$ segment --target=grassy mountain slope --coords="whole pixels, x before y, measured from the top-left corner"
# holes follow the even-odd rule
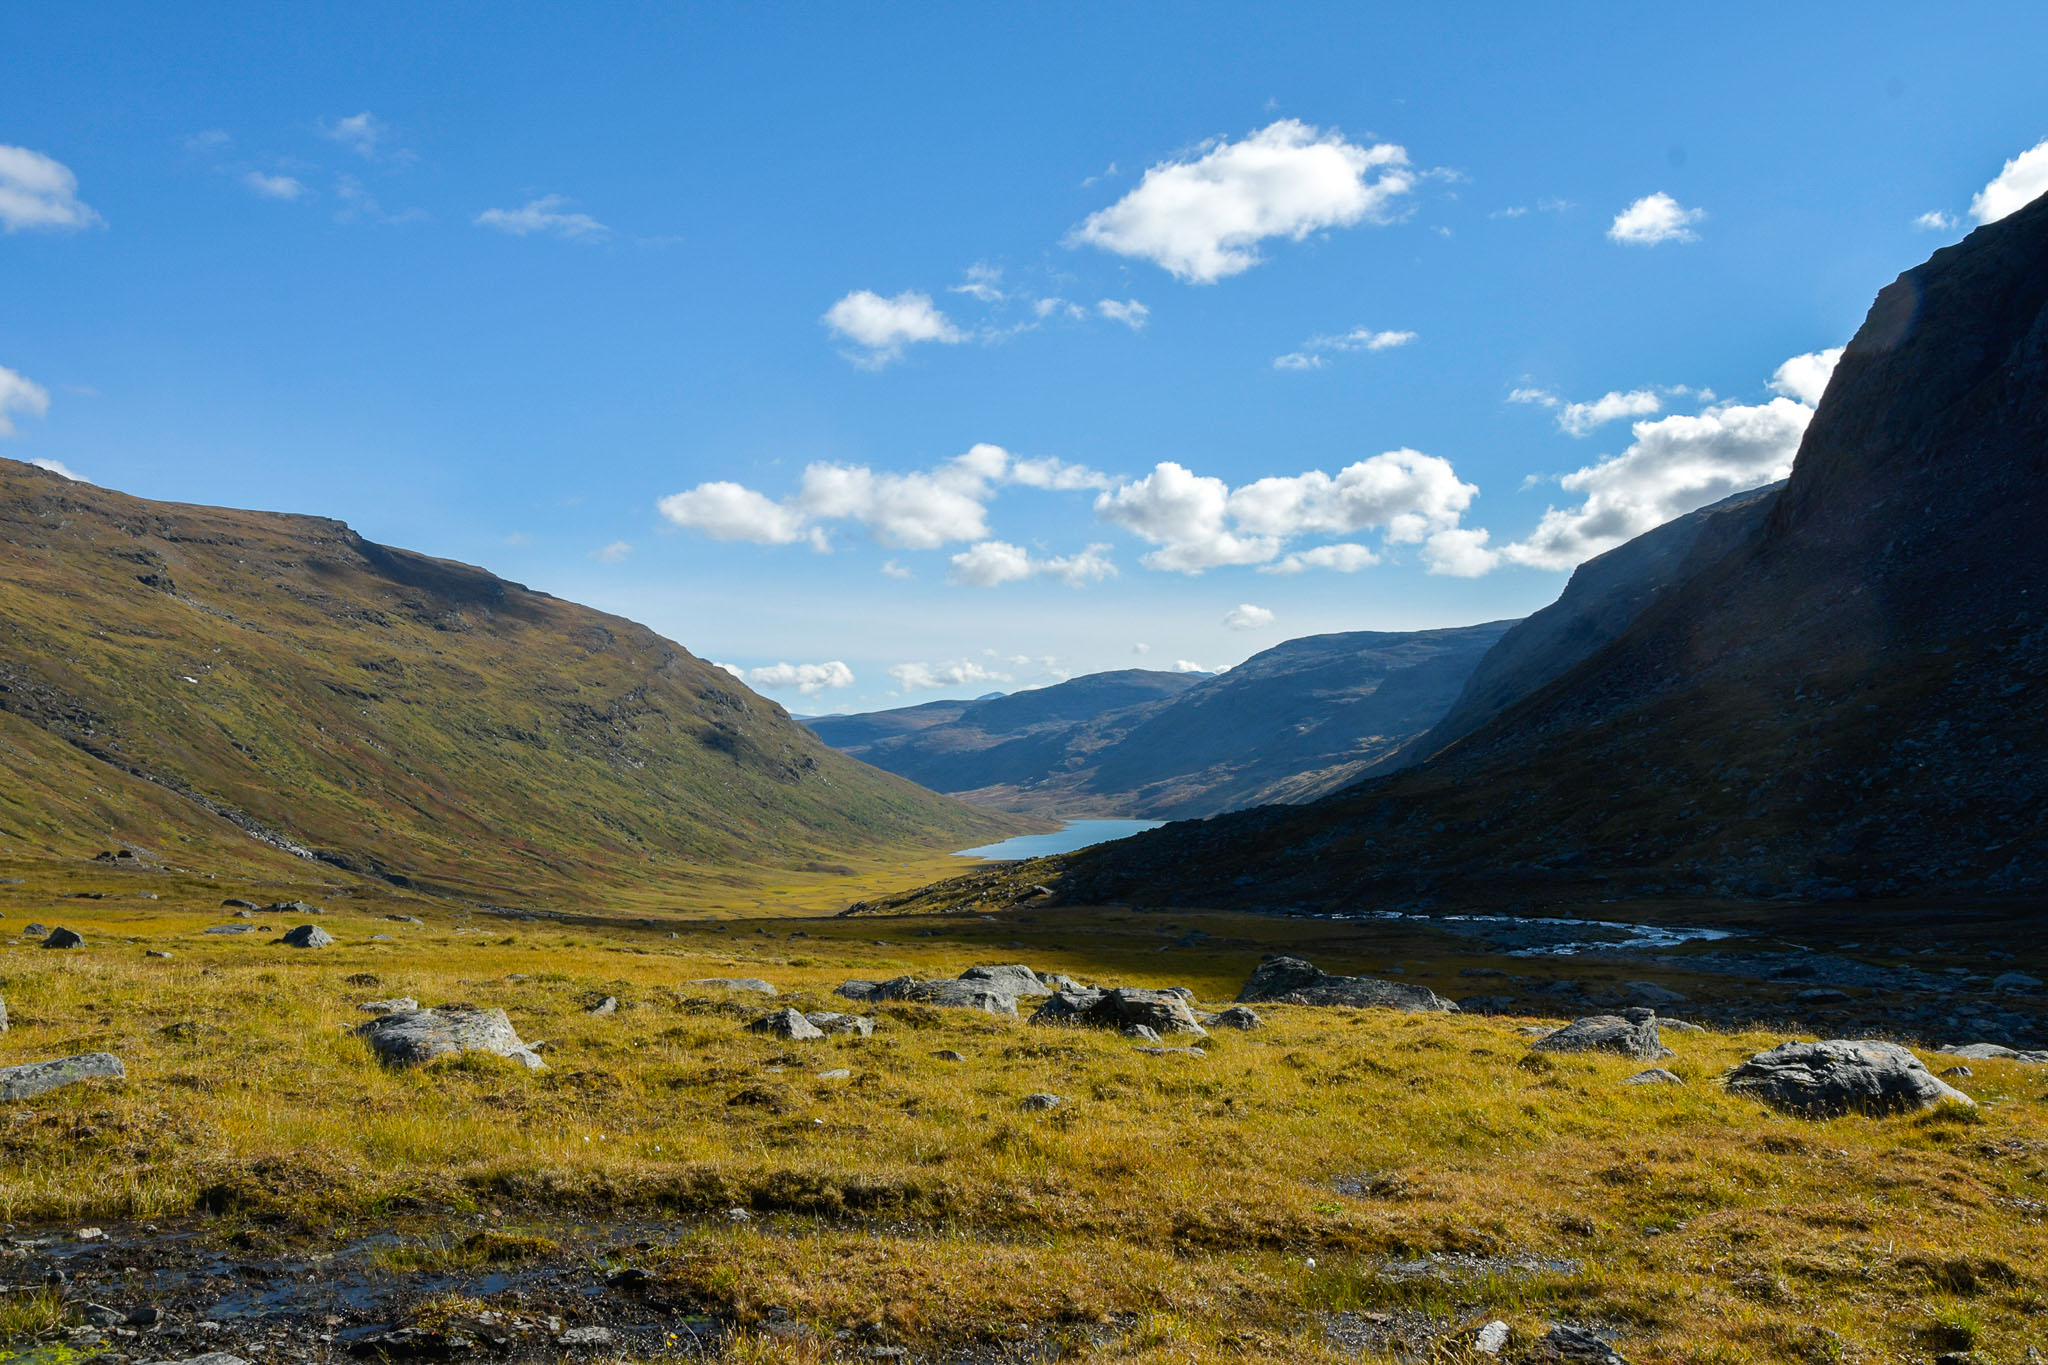
[[[1342,907],[1393,903],[1496,903],[1516,895],[1829,897],[1901,894],[2035,894],[2048,878],[2048,539],[2048,199],[1948,247],[1883,291],[1843,357],[1804,440],[1789,482],[1756,530],[1652,604],[1614,641],[1414,770],[1368,782],[1304,810],[1267,809],[1147,834],[1072,858],[1065,889],[1079,897],[1144,894],[1203,903]]]
[[[396,882],[490,897],[559,900],[581,889],[658,881],[676,884],[896,848],[980,840],[1015,823],[958,805],[833,753],[772,703],[647,628],[508,583],[482,570],[375,545],[334,520],[148,502],[0,461],[0,761],[9,794],[0,803],[0,845],[69,856],[130,834],[143,843],[192,842],[257,860],[310,858]]]
[[[1095,675],[982,703],[952,703],[812,722],[823,738],[870,762],[977,803],[1015,810],[1155,817],[1203,816],[1265,802],[1303,801],[1345,785],[1392,756],[1443,716],[1484,654],[1512,622],[1406,633],[1356,632],[1289,640],[1216,677],[1198,677],[1133,670]]]

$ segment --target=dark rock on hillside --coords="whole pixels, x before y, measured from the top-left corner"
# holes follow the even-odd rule
[[[1944,1102],[1973,1107],[1972,1099],[1932,1074],[1911,1051],[1895,1044],[1858,1040],[1839,1040],[1809,1043],[1791,1042],[1758,1054],[1731,1070],[1727,1079],[1728,1090],[1802,1117],[1823,1118],[1853,1112],[1882,1115],[1932,1108]]]
[[[1480,660],[1512,622],[1418,632],[1354,632],[1289,640],[1216,677],[1131,671],[1094,675],[984,703],[946,703],[809,722],[821,737],[862,759],[940,790],[1011,809],[1166,817],[1199,816],[1265,802],[1299,802],[1341,787],[1383,763],[1444,716]]]
[[[1613,641],[1420,765],[1299,808],[1267,808],[1165,827],[1028,870],[1071,903],[1142,898],[1152,903],[1326,910],[1491,905],[1525,894],[1556,902],[1638,895],[1807,900],[1904,895],[2038,896],[2048,880],[2048,598],[2048,284],[2048,201],[2039,201],[1945,249],[1883,290],[1840,362],[1809,426],[1788,481],[1754,531],[1665,589]]]
[[[67,928],[60,927],[50,931],[43,940],[41,946],[46,949],[67,949],[82,946],[84,941],[81,935]]]
[[[1121,1030],[1139,1028],[1151,1030],[1156,1041],[1158,1035],[1181,1034],[1207,1036],[1184,998],[1173,992],[1120,987],[1098,992],[1058,991],[1029,1019],[1032,1024],[1064,1023]]]
[[[1411,1012],[1455,1011],[1459,1007],[1425,987],[1361,976],[1347,977],[1325,973],[1306,960],[1286,955],[1271,955],[1262,960],[1236,998],[1239,1003],[1277,1003],[1322,1006],[1382,1007]]]
[[[332,936],[318,926],[302,925],[286,931],[278,941],[288,946],[303,948],[319,948],[333,945],[335,941]]]

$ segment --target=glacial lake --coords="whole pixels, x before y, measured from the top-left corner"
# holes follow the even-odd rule
[[[959,851],[953,856],[1013,860],[1027,859],[1068,852],[1120,839],[1161,826],[1165,821],[1132,819],[1086,819],[1068,821],[1061,830],[1050,833],[1017,836],[992,844]]]

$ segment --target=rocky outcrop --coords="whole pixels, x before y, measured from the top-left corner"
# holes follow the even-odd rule
[[[1673,1056],[1672,1050],[1662,1045],[1654,1012],[1646,1008],[1633,1008],[1620,1015],[1600,1015],[1581,1018],[1535,1042],[1532,1050],[1549,1052],[1576,1052],[1599,1051],[1653,1061]]]
[[[0,1068],[0,1101],[17,1101],[36,1097],[54,1090],[96,1079],[123,1080],[126,1076],[124,1064],[115,1055],[102,1052]]]
[[[858,998],[873,1002],[907,1002],[941,1007],[974,1009],[993,1014],[1015,1016],[1017,1012],[1016,995],[987,985],[958,980],[921,980],[910,976],[872,984],[867,994]]]
[[[702,988],[749,992],[773,996],[778,994],[777,988],[766,980],[748,977],[744,978],[705,978],[686,981],[684,985]]]
[[[786,1008],[771,1013],[747,1024],[746,1031],[786,1040],[805,1041],[821,1039],[826,1036],[825,1032],[810,1021],[804,1014],[793,1008]]]
[[[806,1013],[804,1017],[808,1023],[826,1035],[868,1037],[874,1033],[874,1021],[869,1017],[838,1012],[821,1011]]]
[[[334,945],[335,939],[320,927],[311,925],[301,925],[287,931],[279,941],[288,946],[303,948],[318,948]]]
[[[1413,1012],[1455,1011],[1459,1007],[1425,987],[1375,978],[1339,976],[1323,972],[1305,959],[1284,955],[1270,955],[1261,961],[1235,999],[1240,1003],[1274,1003],[1325,1006],[1378,1007]]]
[[[1974,1106],[1972,1099],[1931,1073],[1910,1050],[1894,1044],[1861,1040],[1836,1040],[1810,1043],[1790,1042],[1754,1056],[1727,1074],[1728,1091],[1802,1117],[1825,1118],[1853,1112],[1880,1116],[1930,1108],[1946,1103]]]
[[[390,1013],[356,1027],[355,1033],[363,1038],[380,1060],[391,1066],[414,1066],[467,1052],[478,1052],[512,1059],[534,1071],[546,1068],[538,1054],[521,1041],[503,1009],[419,1009]]]
[[[50,931],[43,940],[41,947],[48,949],[69,949],[81,946],[85,943],[81,935],[69,928],[59,927]]]
[[[1034,970],[1022,964],[972,966],[960,975],[959,980],[1005,992],[1013,997],[1040,996],[1050,995],[1051,990]]]
[[[1176,992],[1121,987],[1101,992],[1056,992],[1028,1021],[1034,1025],[1067,1024],[1119,1030],[1139,1028],[1151,1030],[1154,1041],[1166,1034],[1207,1035],[1185,999]]]

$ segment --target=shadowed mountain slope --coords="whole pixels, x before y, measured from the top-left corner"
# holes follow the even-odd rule
[[[1019,810],[1152,817],[1201,816],[1260,803],[1307,800],[1353,781],[1442,718],[1475,666],[1511,623],[1494,624],[1421,632],[1354,632],[1289,640],[1216,677],[1129,671],[1100,674],[980,703],[948,703],[811,722],[822,737],[867,761],[978,803]]]
[[[961,806],[839,755],[741,683],[642,626],[521,587],[479,569],[373,544],[334,520],[150,502],[0,460],[0,850],[71,855],[123,839],[264,860],[314,858],[362,874],[462,894],[552,900],[609,885],[677,884],[896,846],[971,842],[1016,828],[1016,821]]]
[[[1936,254],[1882,291],[1841,361],[1805,437],[1791,477],[1754,530],[1651,603],[1616,639],[1416,768],[1365,783],[1304,809],[1271,808],[1167,828],[1075,856],[1064,865],[1067,893],[1260,906],[1494,903],[1516,894],[1811,896],[2035,893],[2048,877],[2048,536],[2048,201],[2040,201]]]

